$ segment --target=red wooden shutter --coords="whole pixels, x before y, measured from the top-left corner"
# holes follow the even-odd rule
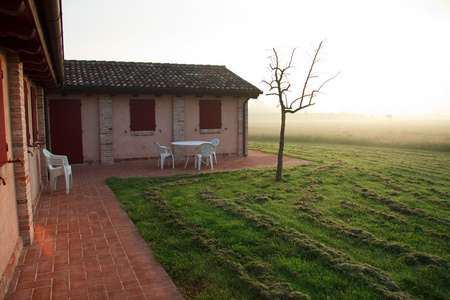
[[[0,74],[1,72],[0,81],[0,166],[4,165],[6,163],[7,159],[7,149],[8,151],[6,140],[6,131],[4,110],[3,91],[3,71],[1,63],[1,59],[0,62]]]
[[[130,127],[131,131],[153,131],[156,129],[155,106],[155,100],[133,99],[130,102]]]
[[[81,101],[77,99],[76,100],[70,99],[53,99],[49,101],[50,133],[51,152],[54,154],[64,155],[68,156],[69,162],[70,164],[83,163],[83,149],[82,126],[81,105]]]
[[[221,129],[222,125],[221,120],[221,104],[222,106],[221,100],[199,100],[200,112],[200,129]]]
[[[31,87],[31,104],[32,120],[33,138],[33,142],[36,142],[39,138],[38,124],[37,111],[37,100],[36,91],[34,87]]]

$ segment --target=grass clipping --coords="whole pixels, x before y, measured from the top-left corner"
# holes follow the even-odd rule
[[[240,206],[235,202],[230,200],[217,197],[213,191],[206,189],[201,194],[202,199],[210,203],[214,206],[247,220],[255,222],[258,227],[262,227],[290,241],[316,259],[320,260],[326,265],[336,270],[355,278],[360,279],[387,298],[392,299],[410,299],[414,297],[404,292],[400,288],[389,275],[380,269],[367,264],[363,264],[355,261],[348,255],[327,246],[293,229],[289,229],[281,228],[276,221],[269,217]]]
[[[269,265],[254,260],[248,257],[241,257],[233,251],[226,249],[220,249],[218,242],[210,232],[200,227],[198,223],[193,222],[184,216],[184,214],[172,208],[162,195],[158,188],[151,188],[146,191],[145,196],[147,200],[151,202],[158,211],[163,214],[170,220],[173,226],[179,229],[185,234],[191,235],[197,243],[207,249],[218,258],[221,265],[230,271],[235,273],[243,283],[244,282],[252,290],[258,294],[261,299],[279,299],[302,300],[310,299],[309,296],[293,290],[290,284],[285,282],[276,282]]]

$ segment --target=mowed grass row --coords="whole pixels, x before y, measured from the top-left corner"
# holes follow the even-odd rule
[[[450,259],[450,155],[446,153],[363,147],[288,143],[285,149],[285,155],[311,160],[309,164],[285,167],[282,182],[275,182],[275,168],[151,178],[120,179],[110,178],[108,182],[139,231],[186,299],[450,299],[449,263]],[[277,144],[267,142],[251,142],[250,149],[277,153]]]

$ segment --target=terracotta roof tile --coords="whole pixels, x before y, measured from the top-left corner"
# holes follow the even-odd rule
[[[107,90],[119,92],[126,92],[135,91],[166,94],[170,93],[189,94],[204,94],[246,96],[256,99],[262,92],[257,88],[232,72],[224,66],[150,63],[102,61],[91,61],[65,60],[65,75],[64,90]]]

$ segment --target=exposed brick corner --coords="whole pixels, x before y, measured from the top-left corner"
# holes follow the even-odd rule
[[[4,298],[7,292],[11,282],[15,268],[16,268],[18,262],[23,246],[23,242],[21,237],[19,237],[14,248],[7,265],[4,272],[1,277],[0,280],[0,299]]]

